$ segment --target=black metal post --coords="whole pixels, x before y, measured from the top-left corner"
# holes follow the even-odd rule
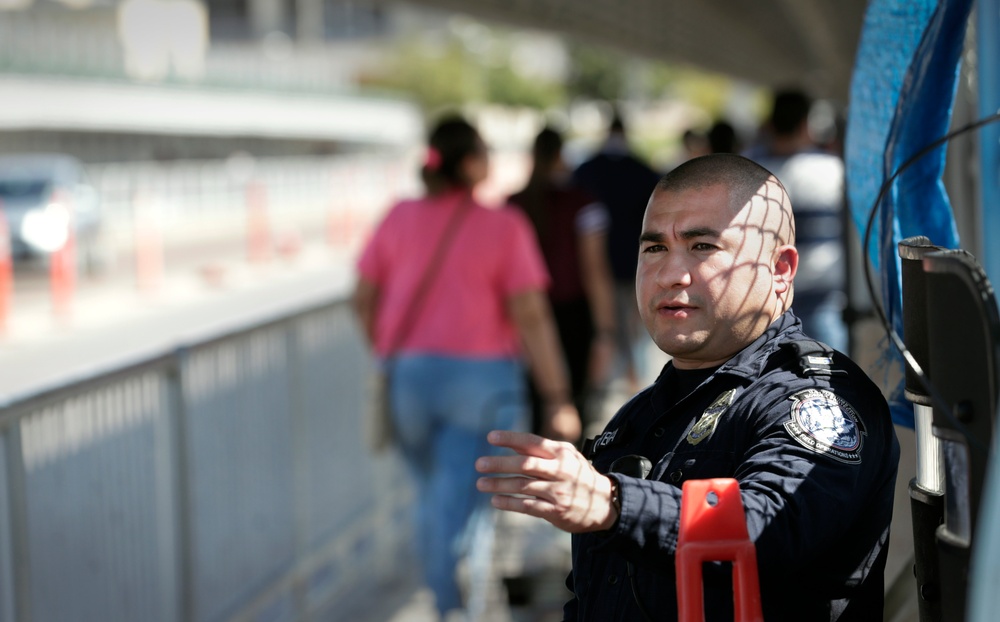
[[[932,400],[919,373],[907,366],[905,372],[905,395],[914,406],[914,427],[916,439],[916,475],[909,484],[914,550],[914,565],[913,570],[917,585],[919,621],[924,622],[942,622],[941,590],[935,532],[944,520],[944,493],[941,444],[933,434]],[[926,286],[922,260],[926,254],[942,249],[923,236],[903,239],[898,245],[898,253],[901,259],[903,326],[903,337],[907,347],[925,374],[928,369],[928,338]]]
[[[983,270],[969,253],[958,250],[927,253],[922,260],[926,284],[929,374],[936,391],[933,409],[933,432],[942,444],[944,472],[944,521],[936,531],[942,614],[945,621],[965,622],[970,554],[976,535],[976,524],[988,460],[997,403],[998,378],[997,365],[1000,360],[1000,317],[992,288]]]

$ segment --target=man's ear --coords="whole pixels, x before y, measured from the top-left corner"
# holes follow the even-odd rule
[[[774,277],[775,291],[780,294],[788,293],[790,291],[797,269],[799,257],[797,250],[794,246],[788,245],[783,245],[776,249],[774,269]]]

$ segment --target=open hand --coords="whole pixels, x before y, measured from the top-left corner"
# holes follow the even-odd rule
[[[493,493],[492,504],[499,509],[539,517],[570,534],[610,529],[618,518],[611,501],[611,480],[598,472],[572,444],[548,439],[532,434],[506,431],[491,431],[487,438],[492,445],[512,449],[517,455],[480,457],[476,462],[476,471],[503,477],[482,477],[477,482],[478,491]]]

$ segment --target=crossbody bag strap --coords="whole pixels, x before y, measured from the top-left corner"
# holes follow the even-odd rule
[[[423,307],[432,282],[439,272],[445,256],[465,216],[472,211],[472,198],[468,196],[456,210],[449,220],[432,257],[408,306],[409,311],[403,315],[404,321],[394,340],[390,342],[387,357],[392,357],[396,349],[400,347],[412,332],[419,314]]]

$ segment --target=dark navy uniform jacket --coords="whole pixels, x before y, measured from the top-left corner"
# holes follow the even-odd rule
[[[645,478],[612,474],[619,484],[621,513],[611,530],[573,536],[573,569],[566,583],[575,596],[565,607],[563,620],[604,622],[678,619],[674,562],[682,487],[685,480],[730,477],[738,479],[751,540],[755,541],[764,617],[768,622],[882,620],[885,566],[899,449],[886,403],[878,387],[848,358],[806,338],[794,313],[786,312],[761,336],[683,397],[665,395],[665,375],[673,371],[669,362],[658,380],[623,406],[588,450],[595,468],[606,474],[617,458],[634,454],[648,458],[653,468]],[[731,570],[718,562],[704,568],[706,620],[733,620]]]

